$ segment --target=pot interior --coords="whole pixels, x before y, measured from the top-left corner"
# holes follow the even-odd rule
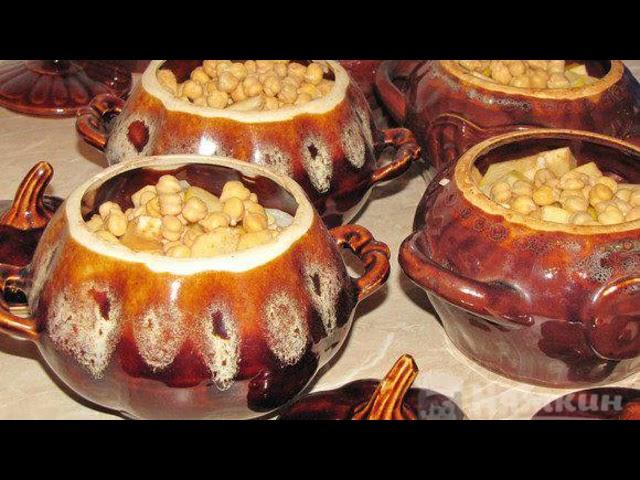
[[[81,205],[81,213],[86,222],[98,209],[103,202],[110,201],[116,202],[125,210],[133,207],[131,196],[137,191],[149,184],[155,185],[162,175],[174,175],[177,179],[187,181],[190,185],[199,187],[219,196],[225,183],[232,180],[239,180],[249,189],[257,195],[261,204],[266,208],[280,210],[294,217],[298,208],[298,204],[293,195],[282,186],[270,179],[261,175],[249,176],[233,168],[220,165],[195,163],[190,163],[181,165],[170,165],[166,167],[144,167],[125,171],[106,180],[90,186],[82,196]]]
[[[176,77],[177,81],[181,83],[189,79],[192,71],[203,64],[203,60],[167,60],[158,67],[158,70],[163,69],[167,69],[172,71]],[[330,65],[328,72],[322,77],[327,80],[335,81],[335,75]],[[290,60],[293,62],[297,62],[307,67],[311,62],[311,60]],[[230,61],[235,62],[245,61],[249,59],[236,59]]]
[[[557,148],[569,147],[580,165],[594,161],[603,173],[613,177],[616,181],[626,183],[640,183],[640,152],[602,139],[557,134],[551,137],[536,136],[507,143],[497,146],[477,157],[474,163],[484,176],[490,164],[521,158]]]

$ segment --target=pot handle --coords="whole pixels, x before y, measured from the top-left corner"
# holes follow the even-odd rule
[[[378,183],[394,179],[406,172],[410,167],[413,161],[417,160],[420,156],[421,150],[416,141],[415,137],[411,131],[405,128],[392,128],[381,131],[382,138],[375,146],[376,151],[381,151],[384,147],[393,146],[396,150],[393,161],[384,166],[378,168],[372,172],[370,179],[370,185],[372,186]]]
[[[124,100],[118,96],[108,93],[95,96],[88,105],[79,110],[76,122],[76,130],[85,142],[102,151],[105,149],[108,139],[108,135],[104,120],[105,115],[114,116],[120,114],[124,106]]]
[[[7,283],[11,282],[20,285],[26,284],[22,274],[22,269],[18,267],[0,264],[0,332],[21,339],[34,341],[38,336],[36,320],[30,317],[25,318],[16,316],[10,313],[10,309],[4,298],[4,293]]]
[[[9,209],[0,215],[0,225],[4,225],[12,227],[19,230],[26,230],[44,228],[51,218],[54,213],[50,205],[46,205],[44,201],[45,195],[45,191],[53,176],[53,168],[48,162],[39,162],[31,168],[20,184],[16,192],[12,203]]]
[[[634,276],[628,276],[602,287],[594,297],[593,303],[589,305],[585,317],[589,320],[588,335],[591,347],[603,359],[618,361],[634,358],[640,356],[640,277]]]
[[[476,315],[491,317],[491,321],[506,320],[508,324],[517,324],[523,326],[533,326],[533,319],[527,308],[523,308],[523,298],[517,294],[516,290],[498,284],[494,285],[475,280],[456,273],[436,263],[415,244],[418,232],[412,235],[403,242],[400,249],[399,260],[402,268],[412,281],[422,288],[431,291],[451,303],[458,305]],[[510,312],[507,316],[504,312]]]
[[[400,71],[401,62],[407,62],[411,67],[408,71],[412,71],[421,61],[408,61],[386,60],[377,68],[375,79],[375,84],[376,90],[385,106],[395,121],[399,124],[403,124],[406,117],[407,100],[405,95],[393,82],[394,78],[404,77]]]
[[[343,225],[331,229],[330,232],[339,247],[347,248],[357,255],[364,265],[365,271],[363,275],[359,278],[354,280],[357,291],[359,302],[373,293],[381,286],[385,283],[389,275],[390,267],[390,251],[387,245],[374,239],[371,233],[365,228],[358,225]]]

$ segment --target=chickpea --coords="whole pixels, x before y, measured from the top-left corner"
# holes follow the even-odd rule
[[[244,80],[247,76],[249,72],[247,70],[246,66],[242,63],[237,62],[232,64],[229,70],[230,73],[240,81]]]
[[[193,100],[193,104],[199,106],[207,106],[207,101],[204,95]]]
[[[230,217],[225,213],[221,212],[209,213],[204,219],[203,219],[198,223],[203,227],[205,231],[210,232],[218,228],[223,227],[228,227],[230,224]]]
[[[606,186],[614,193],[616,193],[617,189],[617,182],[612,178],[605,176],[597,177],[596,184],[601,184]]]
[[[298,94],[297,89],[289,84],[284,84],[281,89],[277,97],[279,99],[286,104],[292,104],[296,101]]]
[[[529,182],[523,181],[516,181],[511,188],[512,194],[518,196],[532,196],[533,191],[532,186]]]
[[[251,194],[250,190],[246,188],[242,182],[238,181],[230,181],[225,183],[221,194],[219,200],[223,203],[234,197],[242,201],[248,200]]]
[[[127,220],[123,212],[116,211],[112,211],[108,216],[105,222],[106,229],[115,236],[118,237],[124,235],[127,229]]]
[[[199,225],[194,225],[187,227],[184,231],[182,238],[183,243],[187,246],[191,247],[196,239],[201,235],[205,233],[205,230]]]
[[[207,105],[212,108],[223,109],[227,106],[229,99],[229,94],[225,92],[221,91],[216,91],[207,97]]]
[[[529,74],[529,78],[531,83],[531,88],[547,88],[547,82],[549,77],[545,71],[540,70],[536,70]]]
[[[182,91],[183,95],[192,100],[202,96],[204,91],[201,84],[192,80],[187,80],[183,85],[183,89]]]
[[[131,196],[132,203],[136,208],[143,205],[157,194],[155,186],[151,185],[147,185],[136,192]],[[142,202],[143,196],[146,201]]]
[[[185,219],[189,222],[194,223],[198,222],[206,217],[208,213],[208,209],[206,204],[200,199],[196,197],[192,197],[186,200],[182,209],[182,214]]]
[[[157,77],[162,87],[163,87],[169,91],[173,94],[176,95],[178,91],[178,85],[177,80],[174,74],[171,70],[163,69],[158,72]]]
[[[257,69],[256,62],[253,60],[248,60],[244,62],[245,67],[247,70],[248,74],[256,73]]]
[[[492,199],[498,203],[506,203],[511,196],[511,189],[510,185],[506,182],[498,182],[493,185],[490,192]]]
[[[570,223],[574,224],[575,225],[588,225],[593,224],[593,218],[588,213],[582,212],[575,212],[570,218]]]
[[[176,241],[180,239],[183,231],[184,226],[180,220],[175,216],[171,215],[167,215],[162,218],[161,223],[161,233],[164,238],[170,241]]]
[[[625,221],[629,222],[632,221],[640,220],[640,207],[634,207],[627,212],[625,216]]]
[[[162,235],[161,233],[162,227],[162,219],[145,215],[141,215],[135,219],[132,223],[135,234],[146,239],[160,239]]]
[[[117,212],[122,213],[121,208],[118,204],[109,201],[101,204],[98,211],[103,220],[106,221],[107,217],[113,212]]]
[[[640,189],[635,189],[630,195],[628,203],[632,206],[635,207],[640,206]]]
[[[248,98],[240,102],[236,102],[228,107],[228,110],[241,111],[248,111],[259,110],[263,107],[264,103],[264,97],[261,95],[249,98]]]
[[[247,95],[245,94],[243,85],[239,84],[237,88],[231,93],[231,99],[235,102],[240,102],[246,99]]]
[[[568,88],[570,85],[570,83],[563,74],[557,73],[552,73],[549,78],[547,82],[547,87],[552,89],[557,88]]]
[[[218,84],[217,86],[219,90],[227,93],[231,93],[236,89],[239,84],[239,80],[229,71],[224,71],[218,78]]]
[[[547,71],[550,73],[564,74],[565,68],[565,61],[563,60],[549,60],[547,64]]]
[[[199,83],[204,85],[210,81],[210,78],[208,74],[204,71],[203,67],[198,67],[192,71],[190,75],[191,80],[192,80]]]
[[[175,258],[187,258],[191,256],[191,252],[190,248],[185,245],[180,244],[171,247],[165,252],[167,256]]]
[[[582,181],[571,174],[571,172],[567,173],[560,178],[559,185],[560,188],[566,190],[581,190],[586,186]]]
[[[243,227],[246,232],[254,232],[263,230],[267,229],[268,225],[267,219],[264,214],[253,213],[249,212],[245,212],[243,219]]]
[[[320,98],[322,96],[322,92],[314,85],[309,83],[305,83],[299,87],[298,92],[300,94],[305,93],[309,95],[312,99]]]
[[[231,225],[234,226],[243,218],[244,210],[244,205],[242,200],[236,197],[230,197],[224,204],[223,208],[223,212],[229,216]]]
[[[311,63],[306,69],[305,75],[304,77],[306,81],[314,85],[318,85],[321,81],[323,79],[324,73],[320,65],[316,63]]]
[[[258,72],[263,73],[267,72],[273,69],[274,64],[273,61],[269,60],[256,60],[256,68]]]
[[[590,204],[594,206],[601,201],[605,201],[610,200],[613,196],[613,191],[607,186],[601,183],[598,183],[592,187],[589,193],[589,200]]]
[[[303,105],[312,101],[312,99],[309,95],[305,93],[300,93],[302,94],[299,94],[295,102],[294,103],[295,106]]]
[[[204,60],[202,66],[202,67],[204,71],[208,76],[213,78],[213,77],[217,76],[217,72],[216,67],[217,61],[213,60]]]
[[[158,180],[155,190],[158,195],[165,194],[178,193],[182,191],[182,187],[179,182],[177,178],[171,175],[162,175]]]
[[[548,62],[547,60],[528,60],[525,62],[529,65],[528,66],[534,69],[545,70],[547,70],[547,66]]]
[[[613,206],[608,206],[605,211],[598,215],[598,220],[601,224],[606,225],[610,225],[620,223],[624,221],[624,216],[617,207]]]
[[[86,222],[86,225],[89,230],[94,233],[100,230],[104,229],[104,222],[101,216],[97,214],[94,214],[89,221]]]
[[[507,67],[510,73],[514,77],[520,77],[529,78],[525,76],[526,71],[526,67],[523,61],[518,60],[514,60],[507,63]]]
[[[293,62],[288,64],[288,76],[292,77],[296,77],[301,82],[302,82],[306,74],[307,69],[304,65],[297,63]]]
[[[230,70],[232,63],[228,60],[219,60],[216,65],[216,76],[220,76],[221,74]]]
[[[542,168],[537,170],[534,176],[534,185],[537,187],[547,184],[551,180],[556,178],[552,171],[546,168]]]
[[[544,206],[550,205],[555,202],[555,196],[552,187],[547,185],[543,185],[533,192],[533,197],[532,195],[533,200],[537,205]]]
[[[491,77],[497,82],[503,85],[508,85],[513,77],[504,63],[500,61],[492,61],[490,68]]]
[[[630,201],[632,190],[624,188],[623,188],[616,190],[615,197],[623,201],[628,202]]]
[[[176,193],[170,193],[168,194],[162,194],[158,196],[160,206],[160,210],[163,215],[179,215],[182,211],[182,199],[180,195]]]
[[[279,103],[277,99],[273,97],[266,97],[264,103],[264,109],[267,110],[275,110],[279,108]]]
[[[285,78],[286,77],[288,72],[287,63],[278,63],[276,64],[275,64],[273,69],[276,75],[281,79]]]
[[[161,218],[162,214],[160,206],[159,198],[160,197],[156,196],[147,202],[144,206],[145,213],[151,216]]]
[[[575,196],[570,196],[565,199],[563,203],[563,208],[572,212],[586,212],[588,205],[588,201],[581,196],[573,195]]]
[[[263,90],[263,86],[255,75],[248,75],[242,83],[244,94],[249,97],[253,97],[261,94]]]
[[[282,87],[282,83],[280,79],[277,75],[269,75],[263,83],[263,89],[265,94],[271,97],[276,96],[280,91]]]
[[[514,199],[510,207],[515,211],[522,214],[528,214],[536,210],[537,206],[530,196],[520,195]]]
[[[327,80],[322,80],[318,86],[319,89],[323,95],[327,95],[333,89],[334,83],[333,81]]]

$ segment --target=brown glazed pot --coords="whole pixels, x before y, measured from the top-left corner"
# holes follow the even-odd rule
[[[345,68],[349,74],[356,82],[366,97],[372,110],[379,107],[375,91],[375,76],[377,69],[382,62],[382,60],[340,60],[339,62],[341,66]]]
[[[376,87],[382,101],[396,121],[412,130],[433,166],[438,169],[451,162],[473,145],[491,137],[512,131],[534,128],[562,128],[591,131],[613,136],[634,143],[640,142],[640,85],[620,60],[585,61],[589,74],[601,78],[596,83],[581,88],[565,89],[525,89],[500,85],[479,78],[468,73],[454,61],[411,61],[385,61],[377,70]],[[396,86],[398,76],[404,88]]]
[[[22,319],[0,308],[0,327],[3,332],[35,342],[48,365],[73,391],[95,403],[137,418],[250,418],[267,414],[295,397],[340,348],[350,328],[356,304],[385,282],[389,272],[389,248],[373,239],[364,227],[343,225],[329,232],[296,183],[265,168],[226,158],[186,155],[137,159],[107,169],[75,190],[53,216],[42,237],[30,266],[2,277],[2,286],[10,282],[26,291],[32,315]],[[294,215],[293,223],[272,243],[226,256],[203,259],[175,259],[144,253],[135,253],[125,247],[104,242],[89,231],[84,222],[104,200],[112,200],[127,208],[131,194],[167,173],[219,194],[225,181],[239,180],[257,193],[262,204]],[[348,275],[339,247],[351,249],[364,263],[364,275],[354,280]]]
[[[440,172],[428,187],[418,207],[412,234],[401,245],[399,261],[406,274],[425,290],[454,345],[472,359],[489,369],[517,380],[555,387],[572,387],[618,381],[640,370],[640,220],[613,226],[574,226],[538,221],[503,208],[481,193],[470,178],[470,169],[475,164],[483,174],[491,163],[517,158],[553,148],[569,146],[580,163],[595,161],[603,172],[616,175],[630,183],[640,183],[640,149],[614,138],[586,132],[541,129],[507,134],[480,143],[463,154],[458,161]]]
[[[335,81],[334,89],[326,96],[305,105],[264,112],[241,112],[191,105],[177,99],[161,87],[157,79],[157,71],[161,68],[170,68],[181,82],[188,77],[189,73],[200,61],[155,61],[151,62],[139,84],[126,103],[114,96],[100,95],[78,117],[76,128],[86,142],[104,151],[110,165],[141,155],[152,155],[186,153],[227,156],[269,167],[281,174],[290,176],[301,185],[328,226],[347,223],[364,204],[373,186],[380,182],[392,179],[405,172],[419,155],[419,149],[412,134],[406,128],[377,131],[373,126],[370,110],[363,94],[344,69],[337,62],[327,61]],[[396,149],[394,160],[384,166],[378,166],[377,156],[388,145]]]

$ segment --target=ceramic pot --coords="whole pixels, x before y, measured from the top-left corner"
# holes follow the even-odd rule
[[[527,89],[501,85],[473,76],[452,60],[423,61],[385,61],[378,69],[376,76],[376,87],[383,102],[398,123],[412,129],[430,162],[437,170],[458,158],[461,153],[480,141],[508,132],[541,127],[585,130],[609,135],[635,143],[640,142],[640,85],[620,60],[585,61],[588,72],[600,80],[586,87],[567,89]],[[396,86],[398,76],[403,87]]]
[[[126,102],[110,95],[98,96],[78,118],[76,126],[82,138],[92,145],[104,151],[110,165],[138,155],[150,155],[184,153],[227,156],[269,167],[281,174],[290,176],[301,185],[329,227],[348,222],[363,205],[375,184],[395,178],[406,171],[420,153],[413,136],[407,129],[376,130],[372,123],[370,110],[363,94],[344,69],[337,62],[327,61],[335,82],[333,90],[324,97],[301,106],[284,108],[275,111],[243,112],[191,105],[176,98],[160,86],[156,75],[160,68],[172,69],[180,82],[188,77],[189,73],[200,61],[156,61],[150,63],[137,87]],[[383,166],[378,165],[377,156],[388,145],[396,149],[393,161]]]
[[[136,159],[105,170],[76,189],[56,212],[41,238],[31,264],[18,271],[2,272],[2,287],[10,283],[25,290],[32,314],[25,319],[9,314],[5,307],[0,310],[0,329],[6,333],[35,342],[48,365],[73,391],[93,402],[135,418],[250,418],[267,414],[296,396],[339,349],[348,333],[356,304],[384,283],[389,273],[389,250],[360,226],[344,226],[328,231],[296,182],[265,168],[226,158],[185,155]],[[219,195],[225,181],[239,180],[257,194],[265,208],[276,208],[294,216],[293,223],[269,244],[224,256],[202,259],[178,259],[132,251],[123,246],[106,243],[88,230],[84,222],[104,200],[114,200],[124,208],[130,207],[130,194],[168,173]],[[348,275],[339,248],[351,249],[364,263],[364,274],[355,280]]]
[[[457,162],[442,170],[429,186],[418,207],[413,232],[401,245],[399,261],[406,274],[426,291],[452,343],[467,356],[489,369],[517,380],[554,387],[571,387],[618,381],[640,370],[640,220],[609,226],[577,226],[539,221],[503,208],[481,193],[469,176],[474,164],[484,173],[491,163],[517,158],[554,148],[569,146],[580,163],[595,161],[603,172],[616,175],[628,183],[640,183],[640,149],[614,138],[586,132],[543,129],[506,134],[480,143],[463,154]]]

